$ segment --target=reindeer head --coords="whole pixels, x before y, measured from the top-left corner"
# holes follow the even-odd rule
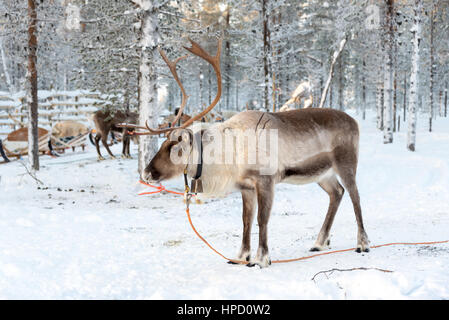
[[[144,170],[144,180],[150,182],[158,182],[176,177],[182,174],[189,161],[192,146],[193,134],[191,130],[178,128],[167,134],[167,139],[162,144],[158,151]]]

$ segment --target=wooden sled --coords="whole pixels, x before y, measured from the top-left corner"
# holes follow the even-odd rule
[[[89,133],[84,133],[86,134],[80,134],[77,136],[73,136],[61,138],[56,137],[52,135],[50,136],[49,147],[53,152],[53,154],[57,155],[58,157],[58,153],[64,153],[66,149],[71,148],[73,152],[74,151],[76,150],[76,147],[81,147],[84,152],[86,145],[86,140]]]
[[[28,128],[24,127],[10,133],[5,140],[0,143],[0,153],[5,162],[9,162],[10,158],[14,158],[19,159],[24,155],[28,155]],[[48,144],[50,133],[46,130],[42,128],[38,128],[38,141],[39,153],[43,154],[47,154],[51,155],[51,150]]]

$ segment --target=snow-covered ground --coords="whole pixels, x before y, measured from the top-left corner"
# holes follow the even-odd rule
[[[150,190],[137,183],[137,160],[109,160],[97,162],[95,149],[90,145],[86,152],[68,152],[60,158],[41,157],[41,169],[36,176],[46,185],[39,187],[18,161],[0,165],[0,299],[9,299],[296,299],[449,299],[449,244],[386,247],[373,249],[368,253],[346,252],[323,256],[299,262],[273,265],[265,269],[228,264],[208,248],[195,236],[188,223],[181,198],[170,194],[138,196],[138,192]],[[427,132],[422,118],[417,136],[417,152],[406,151],[404,124],[391,145],[383,145],[381,133],[375,129],[374,118],[372,113],[367,120],[361,122],[361,138],[358,180],[366,229],[372,245],[394,242],[412,242],[449,240],[449,118],[436,120],[433,133]],[[328,196],[316,185],[295,186],[282,184],[276,187],[275,203],[269,225],[269,244],[272,260],[307,256],[324,219],[328,204]],[[211,200],[204,204],[193,204],[191,208],[192,219],[200,233],[227,256],[234,257],[240,247],[241,235],[241,202],[239,194],[235,192],[224,199]],[[332,228],[331,245],[333,251],[356,246],[356,224],[351,202],[346,192]],[[394,272],[386,273],[375,269],[315,274],[332,268],[347,269],[360,267],[386,269]],[[182,178],[165,183],[168,188],[182,190]],[[257,248],[258,228],[253,228],[253,255]],[[122,146],[116,145],[112,150],[118,155]]]

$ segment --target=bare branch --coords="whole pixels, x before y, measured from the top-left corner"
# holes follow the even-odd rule
[[[357,267],[359,268],[341,269],[335,268],[328,270],[321,271],[317,273],[313,276],[311,280],[315,281],[315,277],[320,274],[325,274],[327,278],[327,273],[333,274],[332,273],[335,271],[343,272],[359,270],[364,270],[362,271],[371,270],[375,270],[387,273],[391,273],[394,271],[390,270],[377,268],[371,268],[361,267]]]
[[[18,161],[26,170],[29,176],[30,176],[35,180],[38,185],[40,184],[43,185],[45,184],[35,176],[35,173],[31,172],[23,161]]]

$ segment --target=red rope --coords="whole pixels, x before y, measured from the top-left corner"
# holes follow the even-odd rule
[[[189,222],[193,230],[198,237],[212,250],[223,258],[229,261],[240,264],[247,264],[247,261],[243,261],[231,259],[228,258],[215,249],[214,247],[207,242],[205,238],[201,236],[194,226],[190,216],[190,212],[187,206],[186,212]],[[291,259],[277,260],[273,260],[272,263],[284,263],[297,261],[304,260],[312,258],[319,256],[331,254],[336,253],[346,252],[355,250],[355,248],[349,248],[340,250],[330,251],[319,253],[308,256],[297,258]],[[369,248],[378,248],[387,246],[398,245],[424,245],[437,244],[448,243],[449,240],[442,240],[444,241],[422,242],[418,242],[412,243],[404,242],[390,243],[372,246]],[[161,184],[160,186],[156,186],[146,183],[142,181],[139,181],[141,184],[157,189],[156,191],[139,193],[139,195],[143,195],[159,193],[165,191],[174,194],[180,195],[184,195],[184,193],[168,190]]]
[[[146,183],[145,182],[140,180],[139,182],[144,185],[157,189],[156,191],[150,192],[146,192],[140,193],[137,195],[142,195],[159,193],[163,191],[174,194],[183,196],[185,194],[181,192],[178,192],[166,189],[161,183],[160,186],[156,186]]]

